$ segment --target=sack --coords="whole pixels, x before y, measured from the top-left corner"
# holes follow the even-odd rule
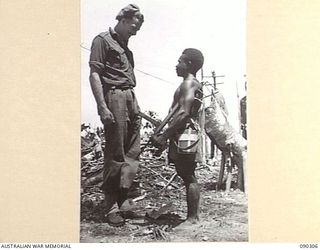
[[[186,126],[188,127],[180,134],[178,134],[176,144],[177,148],[177,152],[181,154],[195,154],[197,151],[198,146],[200,138],[199,133],[199,131],[195,129],[190,126]]]

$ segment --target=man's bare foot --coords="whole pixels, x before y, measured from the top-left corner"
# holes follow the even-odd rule
[[[197,224],[200,222],[199,218],[195,218],[191,217],[193,218],[190,217],[186,219],[184,223]]]
[[[184,221],[184,222],[180,224],[176,227],[175,226],[175,230],[185,230],[192,229],[197,225],[200,223],[199,219],[195,218],[188,218],[188,219]]]

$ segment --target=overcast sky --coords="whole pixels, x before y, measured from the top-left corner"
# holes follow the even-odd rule
[[[217,75],[225,75],[225,77],[217,80],[225,83],[217,86],[225,96],[230,114],[230,120],[234,126],[238,126],[237,89],[241,98],[244,94],[244,87],[246,68],[246,1],[242,0],[139,0],[132,1],[113,0],[81,0],[81,42],[83,47],[90,48],[94,37],[101,32],[106,31],[110,27],[114,27],[116,23],[115,17],[121,8],[130,3],[136,3],[144,14],[145,20],[139,32],[129,40],[129,48],[133,51],[135,60],[135,73],[137,80],[137,86],[135,90],[141,110],[152,110],[158,113],[160,117],[164,118],[172,101],[174,91],[183,80],[176,76],[175,66],[180,55],[185,48],[192,47],[201,50],[205,58],[205,62],[203,67],[204,75],[211,75],[211,71],[215,71]],[[90,52],[81,48],[81,73],[82,121],[94,125],[101,125],[97,114],[96,105],[90,88],[88,63]],[[200,71],[196,77],[201,80]],[[140,71],[156,76],[152,77]],[[164,82],[155,77],[162,78]]]

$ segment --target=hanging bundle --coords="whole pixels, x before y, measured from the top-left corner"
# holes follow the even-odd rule
[[[209,137],[217,146],[222,152],[232,153],[233,157],[233,161],[237,166],[244,174],[244,178],[246,178],[245,173],[245,166],[247,150],[247,142],[231,125],[228,121],[226,113],[221,107],[216,96],[213,97],[210,106],[205,109],[205,129],[206,133]],[[246,183],[245,179],[244,181],[245,185]],[[231,150],[233,152],[228,152]]]

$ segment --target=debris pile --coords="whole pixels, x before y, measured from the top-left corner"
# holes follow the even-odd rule
[[[198,241],[215,241],[215,236],[225,240],[235,237],[239,240],[246,239],[245,227],[247,218],[246,201],[242,193],[238,194],[232,191],[224,197],[223,192],[217,192],[217,180],[219,173],[219,159],[197,166],[196,175],[200,185],[202,198],[201,211],[203,223],[210,223],[205,228],[195,229],[194,235],[177,232],[175,227],[181,223],[186,216],[187,207],[185,189],[181,178],[177,176],[174,165],[168,163],[166,150],[158,157],[155,149],[149,148],[140,155],[140,165],[139,169],[129,193],[129,199],[121,206],[120,210],[126,218],[127,222],[123,227],[116,228],[105,223],[105,209],[103,201],[104,196],[100,188],[102,183],[103,167],[103,150],[105,146],[103,132],[89,128],[86,133],[81,133],[81,235],[81,242],[124,242],[181,241],[191,240]],[[240,227],[234,236],[225,232],[230,232],[230,218],[234,218]],[[236,199],[230,203],[226,198],[235,195]],[[210,226],[221,224],[219,228]],[[233,214],[233,211],[237,211],[238,214]],[[236,180],[236,172],[233,179]]]
[[[151,148],[144,151],[140,156],[140,167],[134,181],[129,193],[130,200],[135,205],[124,203],[121,209],[124,213],[127,210],[133,211],[141,217],[153,223],[163,215],[173,210],[173,206],[169,202],[173,199],[178,199],[183,185],[182,180],[177,175],[173,165],[168,164],[166,151],[159,156],[155,156],[156,149]],[[103,149],[105,146],[104,139],[99,136],[97,132],[91,130],[90,132],[81,137],[81,203],[81,221],[103,222],[105,218],[105,214],[103,202],[103,194],[100,188],[103,177]]]

